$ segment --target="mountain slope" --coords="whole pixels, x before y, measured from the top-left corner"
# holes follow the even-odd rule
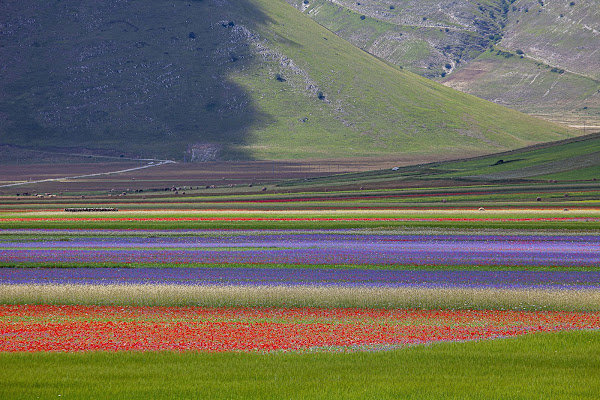
[[[343,0],[287,0],[293,5],[317,22],[366,51],[427,78],[435,78],[476,57],[499,39],[504,23],[502,0],[478,2],[467,0],[447,0],[443,1],[425,0],[369,0],[365,1]]]
[[[458,69],[442,82],[454,88],[462,87],[464,91],[533,115],[585,129],[591,125],[600,129],[600,2],[596,0],[585,0],[573,2],[537,1],[518,0],[513,3],[507,15],[503,37],[492,55],[484,53],[466,66]]]
[[[366,51],[413,72],[482,98],[531,114],[570,125],[600,125],[600,4],[597,0],[582,0],[574,2],[565,2],[534,0],[490,0],[486,1],[466,0],[439,1],[427,0],[368,0],[364,1],[344,0],[287,0],[314,20]],[[494,59],[485,53],[491,47],[501,56]]]
[[[503,33],[503,38],[500,44],[508,49],[521,49],[530,57],[546,64],[559,67],[569,72],[600,81],[600,1],[596,0],[562,1],[535,1],[519,0],[514,2],[508,14],[507,25]]]
[[[502,50],[497,47],[492,50],[484,53],[468,64],[458,69],[442,81],[445,85],[538,117],[580,128],[584,133],[600,129],[600,81],[566,71],[534,60],[526,56],[522,58],[515,52]]]
[[[359,50],[279,0],[116,1],[66,0],[53,4],[30,1],[7,2],[2,19],[1,57],[5,63],[0,85],[0,143],[37,148],[52,146],[108,149],[133,154],[203,160],[219,158],[313,158],[415,154],[448,155],[482,154],[572,136],[567,130],[459,92],[394,67]]]

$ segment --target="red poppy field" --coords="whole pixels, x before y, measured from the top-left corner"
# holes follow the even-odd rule
[[[104,351],[194,351],[213,352],[236,351],[327,351],[380,350],[438,341],[462,341],[511,337],[528,333],[600,328],[600,313],[556,312],[413,310],[350,309],[292,308],[116,307],[105,306],[0,305],[0,352],[33,352],[44,351],[59,352]]]

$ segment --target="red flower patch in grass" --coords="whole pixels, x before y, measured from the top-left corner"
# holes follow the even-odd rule
[[[314,349],[381,349],[437,341],[461,341],[515,336],[528,333],[580,329],[600,329],[600,313],[556,312],[481,311],[465,310],[458,311],[353,309],[279,308],[138,307],[92,306],[4,305],[0,308],[0,352],[31,352],[42,351],[67,352],[100,350],[105,351],[205,351],[212,352],[235,351],[274,351],[281,350],[304,351]]]

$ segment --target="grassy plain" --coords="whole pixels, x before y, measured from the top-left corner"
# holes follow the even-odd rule
[[[498,208],[591,207],[598,204],[600,169],[600,135],[595,133],[583,137],[474,158],[432,162],[431,156],[411,157],[366,158],[349,160],[300,160],[292,162],[263,161],[257,162],[173,163],[129,172],[80,178],[60,178],[109,170],[110,163],[66,165],[50,168],[43,166],[30,166],[21,170],[16,166],[0,166],[5,185],[0,185],[0,211],[19,210],[54,210],[70,207],[117,207],[121,210],[176,209],[234,209],[369,208],[401,207],[446,209],[450,208],[487,207]],[[37,182],[45,179],[56,179],[52,181]]]
[[[473,195],[487,187],[489,193],[499,200],[508,200],[498,196],[513,195],[538,192],[541,196],[553,187],[557,190],[563,190],[568,194],[569,189],[583,190],[583,186],[589,185],[588,188],[598,189],[597,181],[600,177],[600,134],[594,133],[579,138],[535,146],[526,147],[521,149],[472,158],[399,167],[395,172],[390,169],[356,173],[335,177],[313,178],[306,181],[305,186],[314,185],[319,182],[323,185],[336,185],[336,180],[368,185],[368,181],[382,186],[384,182],[413,180],[424,182],[439,182],[448,186],[447,182],[457,181],[470,184],[468,188],[452,188],[449,192],[467,191],[473,189]],[[299,180],[286,185],[300,184]],[[438,193],[442,193],[438,186]]]
[[[76,398],[80,399],[119,398],[141,399],[154,398],[211,398],[215,399],[256,398],[273,399],[286,398],[311,399],[350,398],[479,399],[502,398],[537,399],[542,398],[565,399],[594,399],[600,390],[597,374],[600,369],[600,337],[597,332],[582,331],[530,335],[512,339],[459,343],[442,343],[415,346],[399,350],[372,353],[318,354],[277,353],[265,354],[231,353],[107,353],[103,352],[81,353],[0,353],[0,365],[7,366],[0,369],[0,397],[30,399],[39,398]]]

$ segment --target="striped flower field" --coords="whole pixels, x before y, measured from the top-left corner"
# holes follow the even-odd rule
[[[220,231],[160,231],[146,230],[132,236],[130,231],[113,230],[97,236],[94,230],[57,230],[45,231],[17,230],[15,238],[0,242],[0,300],[0,351],[65,352],[134,350],[139,351],[338,351],[385,350],[434,341],[463,341],[510,337],[529,333],[600,328],[600,242],[596,235],[555,233],[551,234],[425,234],[375,233],[363,230],[277,231],[236,230]]]
[[[469,398],[504,398],[507,390],[515,394],[527,387],[525,398],[594,397],[600,358],[597,353],[600,324],[600,242],[597,228],[598,210],[528,210],[468,211],[454,210],[407,211],[383,210],[286,211],[208,210],[174,212],[170,210],[74,215],[53,211],[0,214],[0,331],[0,388],[0,397],[12,398],[25,392],[39,398],[195,398],[199,392],[211,398]]]

